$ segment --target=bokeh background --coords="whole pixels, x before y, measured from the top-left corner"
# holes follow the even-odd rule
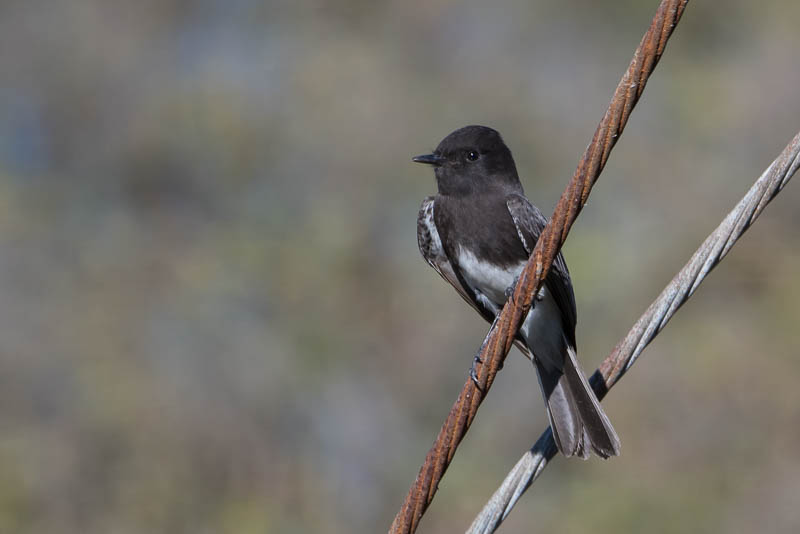
[[[136,2],[3,0],[0,11],[0,533],[333,533],[386,531],[461,384],[487,327],[421,259],[416,248],[415,221],[420,200],[436,190],[431,171],[410,161],[457,127],[478,122],[500,129],[513,151],[528,195],[550,214],[654,11],[657,1],[364,1],[145,0]],[[555,461],[502,526],[503,532],[797,532],[800,527],[800,387],[800,241],[800,185],[791,183],[608,398],[605,406],[623,440],[623,455],[611,461]],[[579,355],[589,373],[800,127],[799,2],[692,2],[564,249],[577,291]],[[422,524],[422,532],[461,532],[546,422],[534,371],[515,351],[481,410]]]

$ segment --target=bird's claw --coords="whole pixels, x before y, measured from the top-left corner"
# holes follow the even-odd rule
[[[505,295],[506,299],[507,299],[511,298],[514,293],[517,284],[519,280],[519,276],[516,276],[513,281],[505,290]]]
[[[479,381],[477,374],[476,365],[479,364],[483,364],[483,360],[478,354],[474,358],[473,363],[470,369],[469,374],[470,378],[477,389],[483,394],[483,389]]]
[[[504,292],[506,299],[510,299],[513,295],[515,291],[517,285],[519,281],[519,276],[516,276],[513,281],[512,284],[507,287]],[[546,297],[542,288],[537,294],[533,300],[532,298],[531,308],[535,308],[536,302],[541,301]]]

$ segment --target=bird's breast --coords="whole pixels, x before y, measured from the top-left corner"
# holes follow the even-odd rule
[[[457,261],[465,280],[469,285],[478,290],[496,305],[501,304],[506,300],[505,291],[514,281],[525,265],[525,261],[509,265],[501,265],[479,258],[470,250],[462,246],[458,250],[458,257]]]

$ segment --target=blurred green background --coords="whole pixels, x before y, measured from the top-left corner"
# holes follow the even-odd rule
[[[401,2],[236,0],[119,2],[3,0],[0,14],[0,533],[235,533],[380,532],[387,529],[466,374],[487,326],[418,256],[415,221],[420,201],[436,190],[431,171],[409,161],[457,127],[476,122],[499,128],[513,150],[528,196],[549,214],[577,162],[658,2],[539,0]],[[800,185],[791,183],[609,397],[605,406],[623,441],[623,455],[608,462],[556,460],[510,515],[503,532],[797,532],[800,528],[800,387],[800,277]],[[579,353],[589,373],[800,127],[799,2],[692,2],[564,250],[577,292]],[[476,419],[422,524],[422,532],[461,532],[546,422],[534,370],[514,351]]]

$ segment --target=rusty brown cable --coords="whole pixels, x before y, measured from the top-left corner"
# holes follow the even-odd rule
[[[591,382],[599,398],[603,398],[608,390],[627,372],[645,348],[665,326],[680,306],[688,300],[710,271],[717,265],[760,214],[764,208],[783,188],[800,166],[800,133],[798,133],[755,183],[742,199],[705,241],[602,363],[592,377]],[[475,519],[467,532],[471,534],[487,534],[493,532],[506,517],[520,497],[540,474],[557,452],[551,429],[548,428],[512,469],[496,492]]]
[[[585,204],[592,187],[603,168],[613,147],[624,129],[631,111],[641,95],[648,79],[663,53],[667,42],[682,15],[688,0],[662,0],[624,75],[618,85],[609,106],[565,191],[562,195],[549,222],[542,233],[526,266],[520,275],[516,288],[484,340],[479,353],[482,364],[477,366],[477,377],[480,387],[476,386],[471,379],[467,380],[440,431],[390,528],[389,533],[414,533],[421,518],[433,498],[439,483],[459,444],[472,422],[479,406],[492,384],[512,345],[516,331],[530,307],[533,296],[539,289],[578,214]]]

